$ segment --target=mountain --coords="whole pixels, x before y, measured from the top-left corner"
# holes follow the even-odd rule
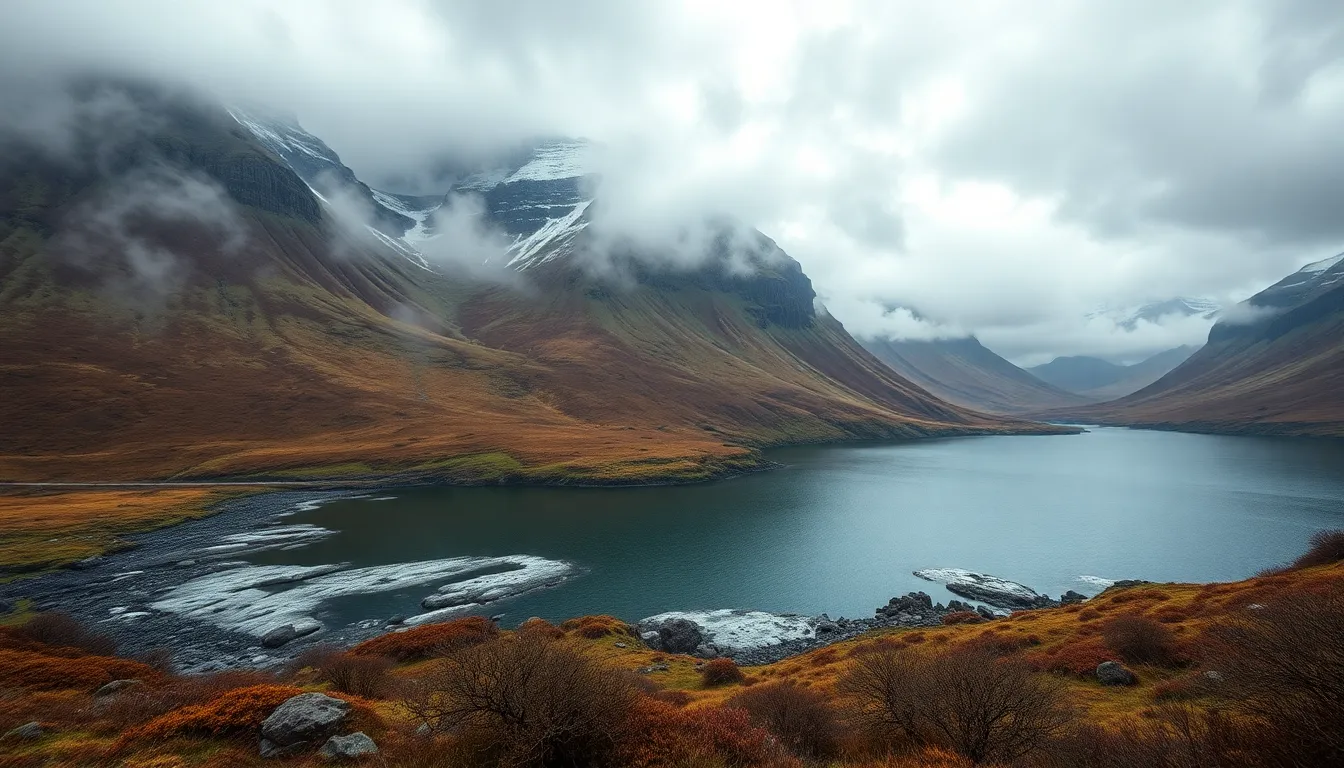
[[[1047,383],[987,349],[974,336],[954,339],[914,340],[869,339],[862,342],[865,348],[903,377],[947,401],[989,413],[1012,414],[1082,404],[1089,400]]]
[[[1141,305],[1117,309],[1105,309],[1088,315],[1088,319],[1101,317],[1109,319],[1119,327],[1129,331],[1135,331],[1140,322],[1159,324],[1164,318],[1199,316],[1209,320],[1215,318],[1222,308],[1218,301],[1204,297],[1177,297],[1152,301]]]
[[[1080,394],[1096,401],[1112,400],[1135,392],[1153,383],[1188,359],[1199,348],[1191,345],[1183,345],[1159,353],[1137,363],[1121,367],[1119,379],[1105,385],[1080,392]]]
[[[1344,436],[1344,318],[1344,258],[1343,254],[1308,265],[1224,313],[1210,332],[1207,344],[1155,383],[1117,401],[1078,410],[1071,417],[1115,423],[1209,432]]]
[[[510,173],[484,191],[492,220],[511,231],[510,259],[528,282],[520,289],[474,281],[428,260],[410,243],[435,237],[424,201],[375,190],[341,175],[339,157],[326,146],[289,132],[263,142],[255,126],[195,96],[143,85],[86,80],[70,91],[77,105],[103,103],[110,92],[136,118],[105,124],[96,109],[77,110],[68,147],[57,150],[25,135],[0,137],[0,419],[0,480],[55,481],[227,477],[318,478],[387,477],[488,482],[515,481],[604,483],[712,477],[761,465],[758,448],[796,442],[1051,430],[1028,422],[989,417],[941,401],[901,378],[858,346],[836,320],[814,313],[812,286],[797,264],[762,235],[723,240],[698,270],[662,270],[629,253],[618,278],[581,270],[587,208],[570,171]],[[398,216],[375,214],[362,230],[349,228],[338,197],[373,202]],[[294,168],[329,170],[325,193]],[[728,258],[755,266],[749,273],[727,267]]]
[[[1049,363],[1028,368],[1029,372],[1041,380],[1066,391],[1079,393],[1104,387],[1121,380],[1125,374],[1125,367],[1099,358],[1087,356],[1064,356],[1056,358]]]

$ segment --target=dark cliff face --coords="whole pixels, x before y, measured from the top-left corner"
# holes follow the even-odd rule
[[[99,103],[115,103],[121,115],[117,130],[106,130],[105,126],[75,124],[68,147],[55,152],[19,136],[0,137],[8,161],[0,165],[0,182],[12,192],[4,203],[4,214],[19,214],[40,196],[43,209],[50,212],[60,209],[87,190],[112,182],[142,168],[156,166],[204,175],[218,183],[233,200],[245,206],[315,224],[323,218],[320,205],[303,181],[290,169],[258,145],[225,111],[186,94],[130,83],[100,80],[77,83],[68,93],[76,110]]]
[[[772,326],[793,329],[810,328],[816,319],[815,304],[816,293],[800,264],[786,254],[770,239],[752,229],[744,245],[740,236],[726,231],[714,239],[705,263],[691,270],[672,265],[651,264],[628,256],[616,261],[632,275],[637,283],[659,290],[673,291],[688,288],[717,291],[735,294],[745,300],[745,309],[762,329]]]

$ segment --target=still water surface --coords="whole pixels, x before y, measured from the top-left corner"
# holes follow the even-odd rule
[[[916,579],[912,569],[957,566],[1011,579],[1056,596],[1068,589],[1095,592],[1080,576],[1178,581],[1233,580],[1295,557],[1315,529],[1344,526],[1344,442],[1213,436],[1098,428],[1084,435],[966,438],[893,444],[796,448],[771,453],[786,468],[702,485],[617,489],[533,488],[445,488],[395,491],[391,500],[344,499],[291,517],[338,531],[337,535],[299,550],[258,555],[255,562],[309,565],[344,561],[372,565],[464,555],[532,554],[576,563],[585,573],[560,586],[487,607],[511,625],[534,615],[554,619],[605,612],[630,621],[669,610],[735,608],[865,617],[892,596],[923,588],[940,601],[952,597],[939,586]],[[432,590],[422,589],[350,598],[328,605],[322,619],[337,622],[419,612],[418,601]]]

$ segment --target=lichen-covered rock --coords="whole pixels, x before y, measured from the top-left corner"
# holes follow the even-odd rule
[[[118,693],[127,689],[143,685],[143,681],[136,679],[119,679],[106,683],[95,691],[94,696],[99,698],[109,696]]]
[[[325,760],[337,761],[354,760],[364,756],[375,754],[379,751],[375,742],[368,736],[362,732],[357,732],[344,736],[332,736],[324,744],[318,754]]]
[[[0,741],[30,741],[39,739],[46,733],[38,721],[33,721],[17,727],[0,736]]]
[[[1118,662],[1112,661],[1106,661],[1098,665],[1096,675],[1099,682],[1104,685],[1117,685],[1128,686],[1137,684],[1138,680],[1137,676],[1131,671]]]
[[[291,697],[273,711],[262,724],[260,750],[262,757],[275,757],[289,755],[313,748],[340,729],[351,714],[351,706],[348,702],[320,693],[312,692]]]

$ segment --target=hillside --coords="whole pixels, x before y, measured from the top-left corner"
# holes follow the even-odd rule
[[[1096,388],[1083,391],[1084,396],[1097,401],[1113,400],[1135,392],[1153,383],[1178,366],[1196,352],[1198,348],[1190,345],[1184,345],[1159,353],[1139,362],[1121,368],[1119,380]]]
[[[866,349],[903,377],[947,401],[989,413],[1012,414],[1082,404],[1090,400],[1041,380],[986,348],[974,336],[960,339],[912,340],[873,339],[862,342]]]
[[[1344,436],[1344,344],[1344,256],[1312,263],[1230,310],[1211,330],[1207,344],[1176,368],[1151,385],[1117,401],[1070,412],[1070,417],[1102,422],[1208,432],[1290,435]]]
[[[554,249],[574,246],[574,229],[535,245],[527,255],[546,267],[527,276],[533,287],[519,292],[438,271],[378,226],[353,236],[293,170],[222,108],[185,95],[118,84],[145,119],[129,135],[83,124],[71,152],[52,156],[9,136],[0,181],[0,370],[7,396],[0,402],[0,478],[7,480],[106,480],[259,476],[282,478],[389,477],[468,481],[619,482],[710,477],[759,465],[758,447],[793,442],[1045,429],[1039,425],[994,419],[943,403],[884,369],[833,321],[813,314],[811,286],[794,261],[772,247],[754,277],[730,275],[710,265],[696,272],[640,271],[633,287],[592,279]],[[81,99],[105,94],[108,84],[83,84]]]

